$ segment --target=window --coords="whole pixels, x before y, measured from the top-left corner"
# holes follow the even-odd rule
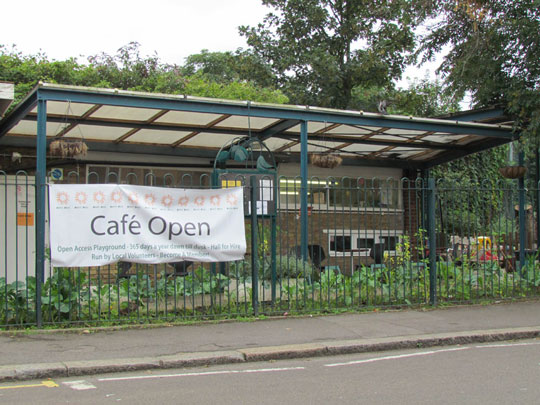
[[[329,185],[329,205],[339,207],[351,207],[394,208],[398,208],[398,198],[399,182],[395,180],[389,180],[356,178],[344,178]]]
[[[399,208],[400,204],[399,194],[400,184],[398,180],[392,179],[385,180],[379,179],[349,178],[345,177],[340,179],[336,178],[320,179],[314,178],[308,179],[308,203],[315,209],[349,209],[368,208],[391,209]],[[281,207],[298,207],[300,204],[301,178],[287,178],[281,177],[279,183],[279,194]]]
[[[375,242],[375,239],[373,238],[357,238],[357,245],[358,249],[372,249]]]
[[[330,238],[330,250],[343,252],[344,251],[350,251],[351,249],[351,236],[333,235]]]
[[[382,236],[378,239],[380,239],[384,246],[384,250],[393,251],[396,249],[396,246],[398,242],[398,237],[396,236]]]
[[[395,252],[398,243],[402,232],[397,230],[360,230],[338,229],[326,229],[322,231],[328,235],[328,250],[330,256],[369,256],[375,244],[383,244],[385,252]]]

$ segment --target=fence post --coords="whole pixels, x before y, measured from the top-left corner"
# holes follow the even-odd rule
[[[519,259],[520,263],[519,268],[521,274],[523,269],[525,265],[525,253],[526,239],[526,235],[525,202],[525,186],[524,177],[520,177],[518,180],[518,188],[519,218]],[[523,167],[524,164],[524,152],[520,151],[518,158],[518,164]]]
[[[47,104],[46,100],[38,97],[37,139],[36,152],[36,172],[35,176],[36,198],[36,242],[35,262],[36,282],[36,322],[38,328],[42,327],[42,310],[41,299],[45,268],[45,236],[46,204],[45,200],[46,194],[46,149],[47,145],[46,140]]]
[[[307,205],[308,205],[307,195],[308,191],[308,147],[307,143],[308,141],[308,129],[306,121],[301,121],[301,180],[300,203],[301,239],[301,255],[303,262],[308,261],[309,258],[308,253],[308,221],[307,217],[308,209]]]
[[[428,178],[428,199],[427,203],[428,207],[428,223],[429,257],[430,292],[430,305],[437,305],[437,279],[436,240],[436,195],[435,178]]]
[[[536,220],[536,250],[540,249],[540,147],[536,151],[536,170],[535,185],[537,193]],[[534,249],[534,244],[533,247]]]
[[[250,196],[251,229],[251,254],[252,276],[252,303],[254,315],[258,317],[258,277],[259,271],[258,251],[257,228],[257,177],[253,175],[250,178],[250,187],[251,191]]]

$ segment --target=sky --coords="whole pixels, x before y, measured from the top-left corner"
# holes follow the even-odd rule
[[[206,49],[210,51],[233,51],[240,47],[246,48],[247,44],[237,31],[240,25],[257,25],[270,10],[262,5],[260,0],[95,0],[90,1],[70,0],[9,0],[2,3],[2,16],[0,24],[0,44],[9,47],[16,44],[16,49],[26,55],[44,52],[50,60],[64,60],[74,56],[82,63],[86,62],[88,56],[104,53],[114,56],[118,49],[134,41],[139,43],[142,56],[157,54],[162,62],[173,64],[183,64],[186,57]],[[421,70],[409,68],[403,77],[422,78],[426,75],[426,67]],[[434,66],[429,66],[430,77],[433,78]],[[400,87],[406,87],[407,79],[399,83]]]
[[[86,57],[100,53],[115,54],[119,48],[133,41],[140,43],[142,55],[152,55],[155,51],[163,62],[183,64],[185,57],[205,49],[216,51],[234,50],[247,45],[238,32],[238,25],[254,25],[261,21],[268,10],[257,0],[103,0],[82,1],[78,0],[13,0],[2,2],[2,17],[0,25],[0,44],[8,46],[15,44],[23,54],[34,54],[42,50],[50,59],[62,60],[82,56],[81,62],[86,62]]]

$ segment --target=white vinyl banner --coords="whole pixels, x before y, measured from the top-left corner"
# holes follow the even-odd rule
[[[220,189],[183,189],[104,184],[94,185],[49,185],[51,262],[53,266],[98,266],[110,264],[120,260],[138,263],[163,263],[179,261],[223,262],[243,259],[246,249],[243,204],[243,191],[241,187]]]

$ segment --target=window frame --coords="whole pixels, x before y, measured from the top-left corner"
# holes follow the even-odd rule
[[[358,239],[373,239],[373,244],[384,243],[383,238],[397,238],[394,245],[394,249],[385,250],[384,252],[392,255],[396,253],[395,247],[399,242],[404,233],[400,230],[395,229],[387,230],[357,229],[353,230],[347,229],[323,229],[323,234],[327,234],[327,247],[328,255],[332,257],[369,257],[371,252],[371,248],[359,248]],[[351,248],[346,250],[332,250],[332,238],[336,237],[350,237],[350,244]]]

